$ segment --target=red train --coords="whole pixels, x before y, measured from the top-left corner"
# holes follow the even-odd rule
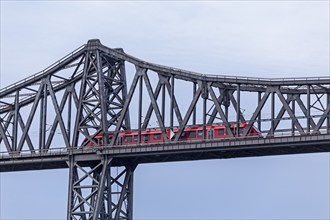
[[[194,126],[185,128],[180,137],[178,141],[203,140],[203,126]],[[141,143],[157,143],[165,141],[162,133],[160,129],[149,129],[147,130],[141,131]],[[206,139],[221,139],[230,137],[226,130],[226,127],[223,125],[213,125],[209,126],[206,126]],[[116,145],[123,145],[138,144],[138,131],[124,131],[119,133],[117,138]],[[243,129],[248,126],[247,122],[242,124],[240,124],[239,135],[237,135],[237,130],[235,124],[231,124],[230,128],[235,137],[241,136],[243,132]],[[180,128],[175,128],[172,130],[166,128],[166,134],[169,139],[174,139],[175,136],[179,129]],[[103,146],[103,138],[102,134],[99,134],[94,137],[93,141],[99,146]],[[260,137],[261,135],[260,131],[253,126],[247,136],[253,136]],[[82,145],[91,147],[95,145],[94,143],[90,141],[86,138]],[[109,134],[109,143],[113,135],[114,134]]]

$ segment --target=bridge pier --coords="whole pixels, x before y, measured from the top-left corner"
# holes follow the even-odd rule
[[[133,219],[133,174],[138,163],[145,163],[258,156],[324,152],[329,152],[330,112],[330,77],[318,77],[283,79],[270,79],[202,74],[146,62],[127,54],[121,49],[114,49],[104,46],[98,39],[93,39],[40,72],[0,90],[0,172],[65,168],[69,167],[67,219]],[[204,141],[180,142],[180,136],[190,125],[203,127]],[[147,129],[159,130],[165,138],[164,143],[153,142],[141,144],[142,132]],[[212,124],[225,126],[226,136],[222,139],[208,140],[205,127]],[[125,136],[121,132],[135,130],[131,136],[138,134],[138,141],[122,141]],[[241,137],[237,138],[231,128],[235,125],[239,134],[239,124],[245,124]],[[178,129],[174,137],[169,139],[166,132],[174,127]],[[127,85],[126,78],[126,63],[129,76],[132,80]],[[156,120],[158,124],[157,129],[148,123]],[[253,127],[257,127],[260,131],[251,136]],[[184,90],[193,86],[192,94]],[[245,106],[248,110],[244,116],[242,110]],[[128,145],[124,147],[118,147],[120,142]],[[257,103],[253,102],[253,96],[257,96]]]
[[[111,220],[124,219],[131,220],[133,217],[133,176],[136,166],[116,167],[112,166],[112,158],[105,156],[103,159],[89,167],[85,167],[77,161],[72,155],[69,162],[68,160],[69,171],[68,204],[67,215],[67,219],[72,220],[93,220],[106,219]]]

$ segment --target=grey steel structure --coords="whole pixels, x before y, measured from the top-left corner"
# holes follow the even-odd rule
[[[146,62],[126,54],[122,49],[111,49],[101,44],[99,40],[89,40],[87,43],[41,72],[0,90],[0,172],[46,169],[70,168],[67,219],[133,219],[133,173],[138,164],[160,162],[273,155],[322,152],[330,152],[330,77],[321,77],[282,79],[263,79],[200,74]],[[140,144],[122,146],[118,133],[122,131],[137,130],[140,141],[141,131],[155,128],[161,130],[166,140],[160,144]],[[203,128],[203,138],[199,141],[186,142],[178,141],[185,127],[197,124]],[[224,139],[210,139],[205,126],[219,123],[227,128],[230,138]],[[262,137],[247,137],[253,125],[262,132]],[[179,129],[173,138],[167,137],[166,130],[175,127]],[[245,122],[247,126],[242,132],[237,125],[235,130],[230,129],[231,124],[238,125]],[[102,147],[95,141],[95,135],[102,135],[103,139]],[[95,147],[83,147],[88,141],[94,143]],[[157,121],[157,126],[151,125],[153,119]],[[234,137],[234,133],[239,133],[241,137]],[[114,138],[108,138],[111,132]],[[186,90],[190,85],[191,91]]]

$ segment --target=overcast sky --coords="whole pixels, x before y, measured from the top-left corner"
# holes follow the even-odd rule
[[[127,53],[147,61],[208,74],[271,78],[278,77],[300,77],[329,76],[329,1],[226,1],[190,2],[184,1],[154,2],[142,1],[138,2],[40,1],[1,1],[1,67],[0,88],[38,72],[93,38],[98,38],[106,46],[123,48]],[[142,165],[136,169],[134,184],[134,215],[136,219],[330,219],[330,153],[222,160],[184,162]],[[56,170],[0,174],[0,219],[66,219],[68,170]]]

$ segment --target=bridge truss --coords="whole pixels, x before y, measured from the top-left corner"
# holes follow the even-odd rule
[[[288,154],[293,153],[330,152],[330,77],[271,79],[250,78],[200,74],[146,62],[127,54],[121,49],[111,49],[101,44],[99,40],[90,41],[41,72],[0,90],[0,163],[2,172],[35,169],[46,169],[70,167],[67,219],[133,219],[133,173],[139,163],[181,160]],[[131,149],[129,153],[116,153],[104,149],[114,149],[118,139],[118,132],[126,130],[137,130],[140,138],[142,130],[156,128],[161,130],[166,140],[159,147],[160,151],[143,151],[137,154],[136,149],[143,149],[148,145],[126,146],[118,150]],[[198,125],[203,127],[203,139],[199,145],[193,145],[196,150],[181,148],[187,144],[178,141],[186,126]],[[224,140],[206,140],[206,126],[220,123],[225,126],[231,138]],[[97,146],[94,137],[102,134],[105,147],[99,146],[90,151],[82,146],[88,140]],[[253,126],[259,129],[263,135],[259,140],[250,140],[247,136]],[[230,129],[230,124],[248,123],[247,127],[242,131]],[[176,135],[170,140],[166,135],[166,129],[178,128]],[[283,138],[291,138],[291,142],[283,143]],[[241,137],[234,138],[234,132],[241,133]],[[109,133],[114,133],[112,140],[108,139]],[[225,152],[226,147],[237,146]],[[248,146],[244,147],[246,140],[250,141]]]

